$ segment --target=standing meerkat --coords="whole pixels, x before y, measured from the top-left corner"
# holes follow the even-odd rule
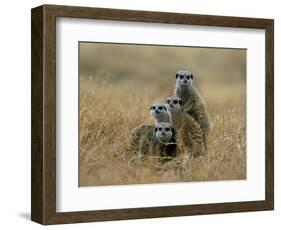
[[[175,130],[171,123],[164,122],[160,122],[154,126],[152,125],[147,125],[143,124],[136,128],[132,131],[130,139],[129,148],[132,152],[142,155],[157,155],[163,157],[175,157],[177,153],[176,131]]]
[[[155,122],[155,126],[156,125],[161,122],[165,122],[170,123],[171,121],[171,117],[169,112],[166,107],[164,103],[156,103],[150,106],[150,115],[154,118]]]
[[[182,103],[180,98],[176,96],[173,96],[166,99],[166,106],[170,113],[173,126],[175,127],[179,135],[180,136],[185,147],[189,148],[192,156],[195,157],[206,154],[205,153],[205,147],[203,133],[197,121],[190,115],[182,110]]]
[[[182,70],[177,72],[176,77],[176,84],[175,95],[180,98],[182,102],[182,106],[183,110],[189,114],[197,121],[201,128],[202,129],[205,146],[207,147],[207,140],[211,127],[211,123],[210,123],[206,105],[204,100],[197,90],[192,86],[193,80],[193,76],[191,72]]]

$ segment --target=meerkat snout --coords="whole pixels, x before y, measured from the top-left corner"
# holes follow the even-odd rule
[[[189,71],[185,70],[181,70],[177,72],[176,76],[176,80],[177,84],[179,87],[184,88],[192,85],[193,77],[192,73]]]

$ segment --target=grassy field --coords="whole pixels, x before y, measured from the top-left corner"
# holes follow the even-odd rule
[[[135,155],[129,153],[127,148],[130,134],[135,127],[143,123],[154,123],[149,114],[149,106],[154,102],[161,101],[173,94],[175,81],[175,73],[173,64],[166,71],[174,74],[166,74],[149,68],[136,70],[138,65],[132,63],[141,62],[137,57],[142,58],[140,53],[135,54],[130,48],[131,55],[126,55],[127,59],[120,55],[120,50],[124,51],[124,47],[118,51],[110,49],[114,62],[108,64],[105,57],[98,56],[100,49],[104,51],[108,48],[97,45],[91,52],[92,46],[81,48],[81,56],[80,91],[80,186],[127,184],[202,181],[246,179],[246,101],[244,53],[238,55],[234,52],[227,52],[223,50],[219,50],[215,53],[217,58],[208,63],[206,68],[199,68],[195,75],[195,84],[205,99],[213,128],[210,135],[207,155],[196,159],[189,159],[188,155],[182,154],[173,160],[164,164],[159,162],[156,157],[148,157],[143,161],[136,162]],[[203,64],[198,62],[200,56],[213,55],[214,52],[194,49],[187,52],[193,52],[194,61],[186,60],[194,68],[199,67]],[[92,69],[90,60],[105,60]],[[157,62],[165,64],[166,57],[161,50],[162,55]],[[141,60],[148,63],[155,59],[155,52],[151,52],[151,59]],[[169,50],[169,54],[174,54],[177,58],[181,53]],[[228,62],[232,61],[234,65],[231,72]],[[122,58],[117,59],[118,53]],[[176,65],[184,66],[185,63]],[[238,76],[234,80],[232,76]]]

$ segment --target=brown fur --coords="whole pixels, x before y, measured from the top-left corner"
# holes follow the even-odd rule
[[[204,155],[206,151],[204,142],[204,138],[203,133],[199,125],[192,116],[188,114],[183,111],[181,111],[176,114],[177,115],[173,114],[172,117],[173,125],[175,126],[178,131],[179,135],[182,139],[183,144],[189,149],[192,157],[197,157],[201,155]]]
[[[197,90],[191,86],[187,89],[181,92],[178,88],[176,91],[176,97],[177,95],[180,99],[181,97],[182,103],[183,111],[190,115],[199,124],[201,129],[203,133],[203,137],[205,146],[207,147],[207,145],[209,133],[211,129],[211,125],[208,114],[206,105],[203,99]]]

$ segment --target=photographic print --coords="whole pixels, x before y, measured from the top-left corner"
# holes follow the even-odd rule
[[[32,59],[31,84],[32,143],[31,154],[31,220],[43,224],[55,224],[167,217],[270,210],[274,208],[274,20],[270,19],[144,11],[52,5],[42,5],[31,10],[31,55]]]
[[[55,224],[196,215],[270,210],[274,210],[274,20],[270,19],[209,15],[203,15],[118,9],[47,5],[43,5],[32,9],[31,26],[32,61],[31,82],[32,119],[31,178],[31,220],[43,224]],[[135,196],[139,199],[127,199]]]
[[[79,118],[80,141],[79,152],[79,186],[119,185],[132,184],[190,182],[246,179],[246,49],[190,47],[155,45],[79,42],[79,101],[80,105]]]

